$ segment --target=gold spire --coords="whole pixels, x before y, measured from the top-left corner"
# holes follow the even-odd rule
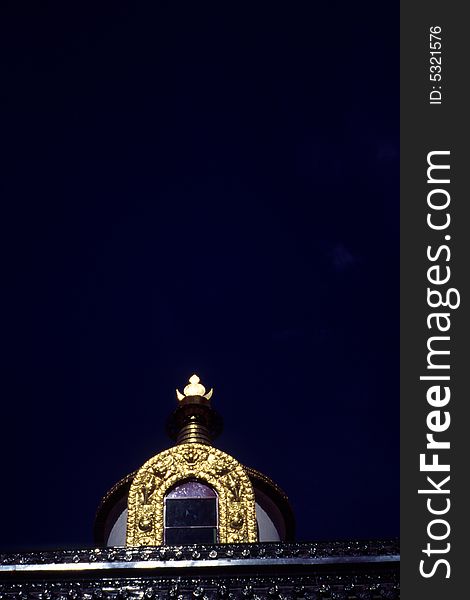
[[[130,546],[151,546],[165,544],[165,523],[164,508],[166,495],[177,484],[195,480],[210,486],[218,495],[218,514],[217,543],[252,543],[258,540],[254,490],[246,470],[236,459],[211,446],[212,440],[222,430],[222,421],[210,404],[213,389],[207,393],[198,376],[194,373],[185,387],[183,394],[177,390],[178,405],[168,421],[167,429],[176,445],[154,456],[139,469],[132,482],[129,493],[126,544]]]
[[[176,390],[176,394],[179,401],[182,401],[184,398],[189,397],[197,396],[206,398],[208,401],[212,397],[213,391],[213,387],[207,394],[205,388],[200,382],[200,378],[194,373],[189,379],[189,384],[185,386],[183,395],[177,388]]]

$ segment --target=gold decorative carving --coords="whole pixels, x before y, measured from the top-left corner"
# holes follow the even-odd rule
[[[164,530],[163,511],[165,494],[177,483],[193,479],[209,484],[218,495],[219,518],[219,543],[257,542],[257,532],[254,491],[250,480],[243,466],[233,457],[217,449],[196,443],[178,445],[155,456],[145,463],[137,472],[130,488],[128,499],[128,515],[126,544],[130,546],[163,545]]]
[[[195,373],[189,378],[189,383],[184,389],[182,394],[177,388],[176,391],[177,398],[180,402],[187,397],[197,396],[206,398],[207,400],[211,399],[213,393],[213,389],[206,393],[206,388],[200,383],[200,379]]]
[[[140,490],[141,496],[140,500],[141,504],[146,505],[150,504],[150,499],[154,492],[156,487],[155,478],[153,474],[149,474],[145,480],[142,485]]]

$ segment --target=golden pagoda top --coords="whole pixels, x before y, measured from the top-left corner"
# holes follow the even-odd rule
[[[179,406],[170,417],[167,427],[176,444],[151,458],[138,470],[129,488],[126,539],[126,546],[178,545],[182,543],[207,543],[206,537],[214,543],[252,543],[258,540],[255,497],[253,485],[245,468],[233,457],[212,446],[212,440],[221,430],[221,419],[210,405],[213,388],[208,393],[197,375],[193,374],[182,392],[176,390]],[[198,516],[197,512],[202,496],[174,498],[170,494],[184,486],[196,484],[210,489],[214,512],[206,519],[204,511]],[[192,508],[182,504],[181,498],[186,502],[191,499]],[[199,519],[194,525],[193,513]],[[178,516],[181,509],[183,517]]]
[[[186,385],[183,391],[183,395],[177,388],[176,391],[177,399],[181,401],[188,397],[203,397],[210,401],[213,393],[213,387],[207,394],[205,387],[200,382],[200,378],[194,373],[189,379],[189,384]]]

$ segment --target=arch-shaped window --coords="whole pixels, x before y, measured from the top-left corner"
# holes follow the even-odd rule
[[[217,528],[218,524],[218,498],[216,492],[209,486],[199,481],[190,480],[177,485],[168,492],[164,500],[164,543],[170,545],[201,543],[209,544],[218,542]]]

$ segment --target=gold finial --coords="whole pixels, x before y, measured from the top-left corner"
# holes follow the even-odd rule
[[[202,396],[208,400],[212,397],[213,389],[206,393],[206,389],[200,382],[200,378],[194,373],[189,379],[189,384],[185,386],[183,395],[177,388],[176,390],[176,394],[179,401],[182,401],[184,398],[194,396]]]

